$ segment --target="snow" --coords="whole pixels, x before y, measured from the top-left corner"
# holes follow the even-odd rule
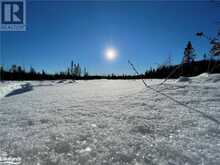
[[[176,80],[176,82],[186,82],[190,83],[190,82],[194,81],[194,83],[215,83],[220,82],[220,74],[212,74],[204,73],[197,76],[193,77],[181,77]]]
[[[194,80],[194,81],[202,83],[206,82],[204,83],[215,83],[220,82],[220,74],[211,74],[206,73],[202,74],[198,76],[193,78]]]
[[[190,110],[155,92],[145,88],[140,80],[101,80],[79,81],[72,83],[64,81],[21,82],[32,87],[32,89],[0,98],[0,158],[4,157],[21,160],[21,165],[51,165],[90,164],[113,164],[118,165],[124,164],[139,165],[152,164],[165,165],[176,164],[195,165],[199,164],[210,165],[219,165],[220,159],[220,125],[206,116],[210,116],[220,122],[220,83],[218,74],[209,75],[204,74],[196,77],[190,77],[191,84],[175,80],[168,80],[164,85],[159,85],[162,80],[146,80],[152,87],[180,101],[185,104],[198,110],[207,115],[203,115],[195,111]],[[1,91],[7,86],[15,82],[6,82],[0,86]],[[17,85],[21,83],[16,81]]]
[[[25,92],[30,85],[29,83],[23,82],[18,82],[14,81],[16,82],[10,81],[12,82],[0,82],[0,100],[3,96],[4,97],[12,93],[13,92]]]
[[[188,77],[184,77],[183,76],[179,77],[176,81],[177,82],[191,82],[191,79]]]

